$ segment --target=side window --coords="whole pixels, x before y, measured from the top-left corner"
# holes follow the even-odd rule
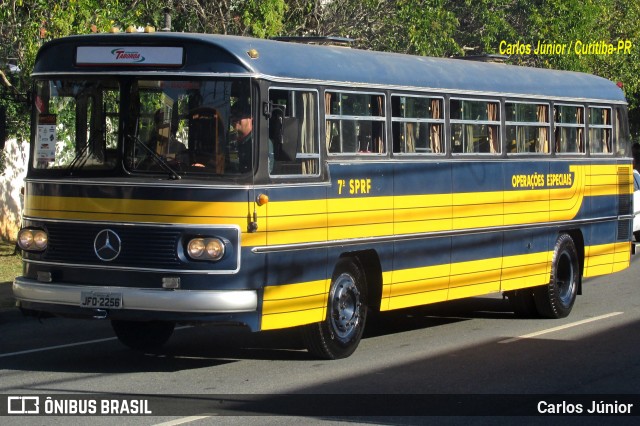
[[[453,153],[467,153],[500,154],[501,150],[500,135],[500,105],[498,101],[452,99],[450,101],[451,144]]]
[[[627,113],[626,108],[620,107],[620,106],[614,108],[615,131],[612,146],[613,151],[618,155],[623,156],[632,156],[635,158],[635,153],[631,148],[631,139],[629,133],[629,127],[626,119]]]
[[[443,133],[444,120],[443,99],[408,96],[395,96],[391,96],[392,110],[393,153],[444,154]]]
[[[549,138],[550,133],[549,110],[549,105],[545,104],[535,104],[511,102],[505,104],[506,118],[507,150],[511,153],[550,153]]]
[[[604,154],[609,154],[613,152],[612,147],[612,135],[611,108],[590,107],[589,110],[589,149],[591,153]]]
[[[355,154],[362,155],[381,154],[385,153],[385,116],[384,95],[346,92],[325,92],[326,143],[329,154]]]
[[[270,89],[269,94],[269,100],[271,104],[271,116],[269,120],[269,171],[271,175],[319,175],[318,105],[317,100],[317,92],[301,90],[277,89]]]
[[[555,125],[555,144],[556,152],[561,153],[585,153],[584,136],[585,129],[584,112],[584,108],[579,106],[563,105],[555,105],[554,111]]]

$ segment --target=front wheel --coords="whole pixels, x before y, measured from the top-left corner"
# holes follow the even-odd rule
[[[539,313],[542,317],[557,319],[567,317],[571,311],[575,301],[581,277],[579,257],[573,239],[567,234],[562,234],[557,239],[553,255],[550,284],[540,287],[534,289],[535,304]]]
[[[133,349],[141,351],[155,351],[164,345],[171,336],[176,325],[172,322],[158,321],[150,321],[146,322],[134,321],[112,320],[111,323],[113,329],[120,342]]]
[[[366,299],[367,293],[365,278],[360,266],[350,259],[343,259],[336,266],[332,279],[327,307],[327,315],[325,320],[319,323],[311,324],[303,328],[303,338],[310,353],[320,358],[327,359],[337,359],[349,357],[356,349],[361,339],[364,329],[367,313]]]

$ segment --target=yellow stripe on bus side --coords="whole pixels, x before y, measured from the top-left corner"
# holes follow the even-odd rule
[[[384,272],[380,311],[386,311],[487,294],[547,284],[550,278],[553,251],[546,251],[526,254],[429,266]],[[323,321],[326,317],[326,307],[330,280],[321,280],[312,282],[265,287],[264,294],[262,324],[263,329],[283,328]],[[628,267],[630,247],[628,242],[599,245],[585,248],[585,277],[610,273]]]
[[[246,233],[247,224],[248,204],[243,202],[208,202],[186,201],[123,199],[43,196],[30,195],[25,202],[24,216],[54,219],[81,220],[92,221],[146,223],[171,223],[195,225],[217,225],[238,226],[242,233],[242,245],[247,246],[266,245],[266,221],[264,217],[265,211],[258,208],[259,224],[258,231],[254,233]]]
[[[630,263],[631,243],[627,242],[620,242],[587,247],[585,249],[585,254],[584,277],[591,277],[601,275],[608,274],[622,270],[628,267]]]
[[[621,188],[617,183],[619,166],[615,165],[571,166],[572,186],[565,188],[537,189],[525,188],[507,191],[354,198],[339,198],[282,202],[274,199],[264,206],[258,208],[258,233],[243,233],[243,246],[291,244],[445,231],[483,227],[541,223],[573,219],[583,205],[585,194],[616,195]],[[242,231],[246,230],[248,212],[254,205],[243,202],[211,202],[65,197],[28,195],[26,200],[25,216],[58,219],[125,222],[238,225]]]
[[[87,219],[92,217],[96,220],[106,220],[152,222],[166,222],[169,217],[171,222],[182,223],[207,223],[214,217],[218,223],[236,224],[239,219],[246,219],[248,207],[247,203],[237,202],[206,202],[184,201],[97,198],[43,196],[29,195],[26,202],[26,215],[50,218],[73,219]]]
[[[261,329],[265,330],[292,327],[322,321],[326,316],[327,295],[329,290],[330,280],[320,280],[312,282],[272,286],[265,287],[264,291]]]

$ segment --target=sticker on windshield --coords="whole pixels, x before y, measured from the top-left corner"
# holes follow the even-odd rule
[[[36,147],[35,153],[37,161],[55,161],[55,151],[57,139],[56,138],[56,115],[50,114],[44,114],[39,116],[37,128]]]

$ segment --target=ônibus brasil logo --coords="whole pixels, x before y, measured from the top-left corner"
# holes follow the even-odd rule
[[[110,51],[114,57],[116,61],[128,62],[132,62],[136,63],[145,61],[145,57],[139,52],[135,51],[128,51],[122,48],[117,48]]]

